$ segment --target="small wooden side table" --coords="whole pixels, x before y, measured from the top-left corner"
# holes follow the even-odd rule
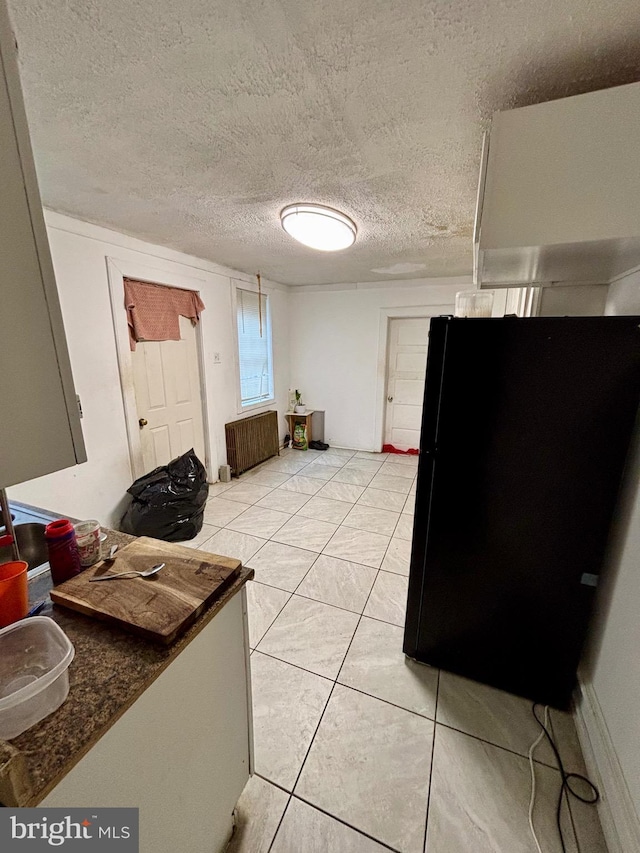
[[[313,441],[312,432],[313,415],[317,411],[312,409],[307,409],[306,413],[286,412],[285,417],[287,418],[289,427],[289,434],[291,438],[292,447],[293,445],[294,429],[296,423],[301,423],[305,425],[306,429],[307,443]],[[323,436],[319,439],[322,440]]]

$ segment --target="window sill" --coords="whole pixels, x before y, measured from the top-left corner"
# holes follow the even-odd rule
[[[255,412],[256,410],[265,408],[270,406],[275,403],[275,397],[272,397],[267,400],[259,401],[261,402],[243,406],[237,407],[237,414],[241,415],[250,412]]]

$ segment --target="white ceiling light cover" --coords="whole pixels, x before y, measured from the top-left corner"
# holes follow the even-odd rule
[[[355,242],[357,231],[355,223],[346,215],[334,209],[322,205],[305,203],[289,205],[282,210],[280,216],[282,226],[287,233],[301,243],[311,248],[322,251],[339,251],[348,248]]]

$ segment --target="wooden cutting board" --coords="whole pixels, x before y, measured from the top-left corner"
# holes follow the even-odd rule
[[[146,638],[165,644],[171,643],[193,623],[198,617],[233,581],[240,571],[242,565],[239,560],[217,555],[205,555],[201,552],[187,547],[145,537],[141,537],[118,551],[115,562],[109,566],[101,562],[51,590],[51,599],[56,603],[95,618],[112,623]],[[163,561],[166,567],[150,578],[133,577],[101,582],[89,582],[92,576],[133,570],[140,571],[148,569]]]

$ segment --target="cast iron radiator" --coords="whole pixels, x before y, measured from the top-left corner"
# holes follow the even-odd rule
[[[236,476],[279,453],[279,445],[277,412],[273,410],[269,411],[225,424],[227,455],[227,460],[232,470],[232,474]]]

